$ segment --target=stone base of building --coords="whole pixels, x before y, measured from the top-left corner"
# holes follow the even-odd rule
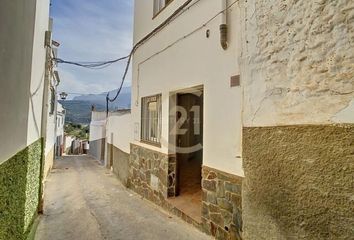
[[[147,199],[198,228],[202,231],[219,239],[226,239],[230,240],[241,239],[242,231],[241,204],[241,192],[242,178],[207,167],[203,167],[203,185],[202,222],[198,222],[170,203],[168,197],[175,197],[176,177],[175,173],[176,169],[176,160],[175,156],[171,156],[142,147],[137,145],[131,144],[130,165],[130,172],[128,180],[128,187]]]
[[[243,189],[243,207],[244,239],[352,239],[354,235],[354,191],[354,125],[299,125],[297,126],[252,127],[243,129],[243,155],[245,178]]]
[[[39,200],[40,182],[43,147],[43,141],[40,139],[15,155],[4,163],[0,164],[0,239],[26,239],[31,229],[33,222],[37,215]]]
[[[130,165],[129,164],[130,158],[130,154],[125,152],[111,144],[107,143],[107,161],[111,163],[111,165],[113,172],[124,186],[128,186],[128,181]]]
[[[227,239],[234,240],[242,239],[242,202],[241,198],[242,190],[242,182],[243,178],[238,176],[233,175],[211,168],[204,166],[202,172],[203,205],[202,206],[202,226],[205,232],[221,240]]]
[[[168,155],[158,152],[147,149],[137,145],[131,144],[130,163],[130,169],[128,181],[128,186],[141,195],[159,205],[162,205],[162,203],[167,197],[167,191]]]
[[[168,200],[169,193],[174,192],[175,186],[175,157],[145,148],[137,145],[131,144],[130,165],[130,171],[128,181],[128,187],[140,195],[171,213],[179,217],[188,223],[193,225],[199,229],[202,230],[201,224],[187,215],[182,211],[171,204]]]

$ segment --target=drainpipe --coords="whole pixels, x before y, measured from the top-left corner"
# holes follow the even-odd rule
[[[228,47],[227,37],[228,33],[227,16],[227,0],[221,0],[221,10],[222,12],[221,16],[220,31],[220,43],[223,49],[226,50]]]
[[[42,151],[40,175],[39,184],[39,193],[38,191],[39,196],[38,209],[37,209],[39,214],[43,214],[44,209],[43,205],[44,201],[44,197],[43,193],[44,185],[43,178],[44,180],[44,175],[45,153],[47,133],[48,111],[49,92],[50,82],[51,55],[51,49],[50,47],[52,32],[49,30],[45,32],[45,51],[46,53],[45,58],[44,81],[43,93],[42,104],[41,130],[42,146]],[[49,25],[51,27],[51,19]]]
[[[54,159],[58,158],[57,157],[58,152],[57,135],[58,125],[58,121],[57,117],[58,117],[57,113],[58,105],[58,101],[57,88],[60,82],[60,80],[59,75],[57,71],[54,71],[55,83],[55,89],[54,87],[55,93],[55,97],[54,114],[53,112],[55,126],[54,129]]]

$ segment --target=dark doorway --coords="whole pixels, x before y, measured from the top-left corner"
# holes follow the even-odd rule
[[[201,173],[203,153],[199,146],[202,146],[203,142],[203,95],[199,92],[193,93],[177,94],[177,104],[181,109],[185,109],[185,113],[179,112],[177,114],[177,120],[182,123],[180,127],[181,133],[177,134],[177,145],[180,150],[177,153],[177,195],[193,193],[201,189]]]
[[[176,197],[173,201],[175,206],[197,221],[201,221],[201,210],[202,194],[201,183],[202,177],[203,151],[202,147],[203,143],[203,92],[199,90],[191,93],[177,93],[177,109],[176,118],[178,131],[176,135],[177,159],[176,180]]]

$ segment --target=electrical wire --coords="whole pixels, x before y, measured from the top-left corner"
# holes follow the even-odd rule
[[[131,59],[136,50],[148,40],[155,35],[171,22],[177,17],[179,16],[202,0],[196,0],[191,6],[190,3],[194,0],[188,0],[180,7],[168,18],[136,44],[134,46],[129,56],[125,71],[122,79],[121,84],[117,92],[117,93],[113,99],[109,98],[109,92],[106,97],[107,101],[107,114],[108,112],[108,102],[112,102],[116,100],[119,95],[123,85],[130,65]],[[179,42],[192,35],[202,29],[211,22],[226,11],[235,5],[239,0],[236,0],[233,2],[224,9],[219,12],[211,18],[205,22],[199,27],[195,29],[188,34],[178,39],[174,42],[168,46],[158,52],[154,54],[144,61],[144,62],[166,50]],[[187,8],[188,4],[190,6]]]
[[[160,31],[177,17],[185,11],[188,9],[186,7],[194,0],[188,0],[176,10],[165,20],[151,32],[148,34],[137,43],[134,45],[128,57],[128,59],[124,73],[122,79],[120,86],[116,94],[113,98],[109,98],[109,92],[106,97],[106,111],[108,115],[109,107],[109,102],[114,102],[118,97],[121,91],[125,81],[130,65],[131,59],[136,50],[147,41]],[[196,1],[199,2],[200,0]]]
[[[85,93],[76,93],[68,92],[64,92],[68,95],[91,95],[92,93],[91,94]]]
[[[93,69],[102,69],[108,67],[114,63],[127,59],[130,56],[127,56],[108,61],[96,62],[79,62],[67,61],[59,58],[55,58],[52,60],[59,64],[68,64],[86,68]]]
[[[122,80],[117,92],[113,98],[109,98],[109,93],[107,93],[106,98],[106,110],[108,115],[109,107],[109,102],[114,102],[118,97],[123,87],[130,65],[132,57],[136,50],[163,29],[175,19],[194,6],[202,0],[197,0],[192,4],[193,0],[188,0],[176,10],[165,20],[152,31],[135,44],[132,49],[128,56],[123,57],[109,61],[97,62],[78,62],[68,61],[58,58],[52,59],[58,63],[69,64],[90,69],[102,69],[108,67],[114,63],[127,59],[127,61]],[[178,39],[171,44],[166,47],[143,61],[144,62],[148,60],[166,50],[179,42],[184,39],[188,37],[202,29],[209,23],[217,17],[229,9],[240,0],[236,0],[227,7],[227,8],[219,12],[214,16],[197,28],[188,34]]]

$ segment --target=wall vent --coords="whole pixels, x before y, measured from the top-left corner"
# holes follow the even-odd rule
[[[232,76],[230,80],[230,87],[234,87],[242,85],[241,84],[240,79],[240,75],[234,75],[236,76]]]

